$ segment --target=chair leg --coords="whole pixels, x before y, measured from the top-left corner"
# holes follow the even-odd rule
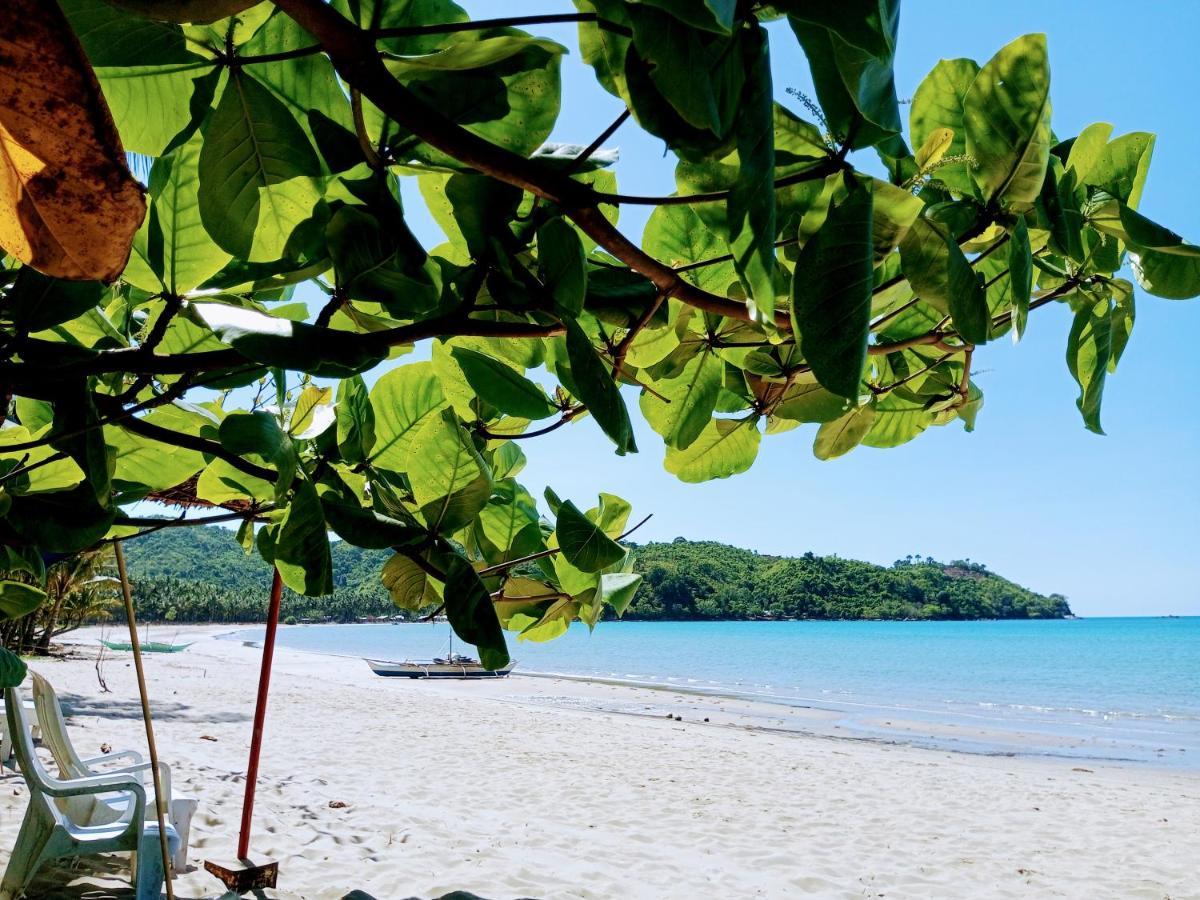
[[[166,874],[157,825],[149,825],[143,831],[139,848],[132,861],[132,877],[136,900],[159,900]],[[168,828],[168,853],[173,857],[178,849],[178,836],[173,829]]]
[[[179,848],[175,853],[172,862],[173,874],[181,874],[186,871],[191,821],[198,805],[198,801],[193,798],[180,797],[172,800],[170,811],[170,822],[178,834],[180,843]]]
[[[53,833],[53,824],[41,816],[26,814],[3,876],[0,880],[0,900],[15,900],[33,879],[43,862],[44,851]]]

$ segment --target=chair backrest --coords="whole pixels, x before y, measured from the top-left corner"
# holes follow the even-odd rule
[[[33,742],[31,731],[25,716],[23,698],[18,687],[7,687],[5,691],[5,706],[10,735],[18,765],[31,795],[30,802],[43,804],[60,824],[64,824],[64,816],[49,796],[43,792],[49,783],[50,777],[37,755]]]
[[[40,674],[30,671],[32,680],[34,705],[41,727],[43,744],[49,750],[59,769],[60,777],[66,779],[85,777],[91,774],[82,761],[70,740],[65,721],[57,695],[51,684]]]

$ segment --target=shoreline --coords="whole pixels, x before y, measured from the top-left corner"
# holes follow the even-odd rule
[[[357,888],[354,900],[439,897],[452,890],[469,890],[488,900],[737,897],[945,897],[1115,896],[1156,898],[1196,896],[1192,861],[1200,852],[1200,780],[1194,773],[1158,767],[1027,757],[995,757],[800,733],[823,712],[774,706],[765,722],[746,718],[764,710],[744,701],[545,677],[456,682],[379,679],[357,659],[277,647],[251,850],[280,860],[280,890],[265,893],[272,900],[341,900]],[[260,652],[236,640],[216,638],[241,629],[179,628],[195,644],[183,653],[145,656],[158,743],[178,790],[200,799],[189,855],[193,868],[174,882],[179,900],[219,897],[219,884],[200,867],[204,858],[229,856],[236,841]],[[71,659],[31,661],[61,692],[75,746],[87,757],[101,746],[145,748],[129,654],[106,654],[104,676],[113,693],[101,694],[94,669],[96,629],[67,636],[82,652]],[[123,882],[119,868],[50,872],[41,894],[72,900],[109,895]],[[12,846],[26,799],[18,776],[7,770],[0,789],[0,849]]]
[[[535,678],[680,695],[690,702],[726,701],[737,705],[741,725],[792,734],[936,751],[949,751],[973,756],[1068,760],[1088,764],[1114,764],[1191,771],[1200,771],[1200,754],[1195,746],[1172,743],[1178,736],[1136,732],[1135,725],[1144,720],[1138,716],[1103,716],[1094,721],[1125,723],[1109,728],[1098,727],[1091,719],[1064,721],[1060,714],[1084,711],[1015,706],[1004,715],[989,714],[984,703],[978,709],[938,707],[933,703],[902,705],[845,698],[829,699],[737,687],[678,676],[658,679],[587,673],[517,669],[509,678]],[[331,648],[288,647],[295,652],[344,659],[362,660],[360,654]],[[205,629],[220,629],[215,635],[224,640],[261,627],[192,626]],[[624,709],[592,696],[595,711],[622,713]],[[327,629],[330,625],[298,624],[279,629]],[[374,627],[385,623],[344,623],[336,627]],[[784,714],[783,710],[802,711],[802,715]],[[244,641],[259,647],[260,641]]]

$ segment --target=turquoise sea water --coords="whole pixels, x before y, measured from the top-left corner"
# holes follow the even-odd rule
[[[1046,754],[1200,767],[1200,617],[1182,618],[1113,618],[1055,621],[915,622],[720,622],[602,623],[592,635],[581,625],[546,645],[509,641],[520,672],[555,673],[669,685],[703,693],[743,696],[766,702],[831,710],[842,735],[982,752]],[[318,652],[389,659],[428,658],[444,652],[449,632],[446,624],[311,626],[280,629],[282,646]],[[237,633],[238,638],[258,639],[259,629]]]

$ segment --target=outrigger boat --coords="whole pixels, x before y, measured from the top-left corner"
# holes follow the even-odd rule
[[[191,643],[178,644],[159,642],[140,642],[140,649],[146,653],[174,653],[181,652],[191,646]],[[115,651],[132,651],[132,644],[128,642],[122,642],[102,640],[102,644],[109,649]]]
[[[386,677],[474,679],[504,677],[510,674],[515,665],[515,662],[502,669],[488,671],[477,659],[454,653],[451,642],[450,653],[444,658],[435,658],[429,661],[391,661],[366,658],[365,661],[376,675]]]

